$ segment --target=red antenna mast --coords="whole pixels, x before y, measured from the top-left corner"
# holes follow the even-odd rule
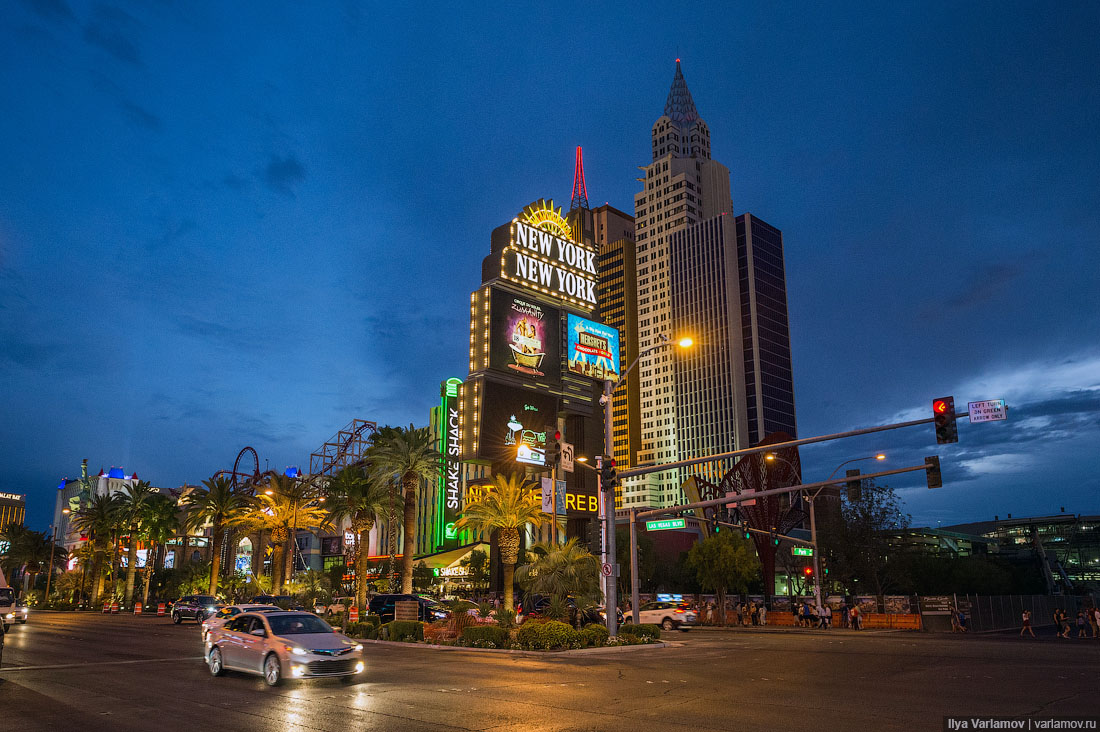
[[[583,167],[583,162],[582,149],[579,145],[576,150],[576,160],[573,187],[570,211],[580,208],[588,209],[589,207]]]

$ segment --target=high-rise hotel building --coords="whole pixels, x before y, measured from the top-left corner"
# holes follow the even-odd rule
[[[678,63],[663,114],[652,126],[652,162],[644,168],[643,190],[635,196],[638,347],[642,351],[666,336],[672,340],[691,335],[697,345],[690,351],[664,347],[643,360],[636,369],[640,393],[640,440],[635,465],[658,464],[747,447],[775,428],[793,432],[794,420],[781,233],[750,215],[733,218],[728,168],[711,159],[710,130],[699,115]],[[690,471],[672,470],[624,480],[622,507],[668,506],[682,501],[681,481]],[[773,375],[784,381],[788,393],[780,396],[771,380]],[[775,405],[786,398],[790,409]]]

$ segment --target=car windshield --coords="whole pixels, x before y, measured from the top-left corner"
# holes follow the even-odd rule
[[[14,600],[14,590],[9,587],[0,588],[0,600],[4,600],[10,602]]]
[[[279,636],[301,634],[330,633],[334,632],[330,626],[322,620],[313,615],[307,614],[297,614],[295,615],[288,615],[269,617],[268,621],[273,634]]]
[[[215,604],[218,600],[212,596],[197,596],[194,601],[199,604]]]

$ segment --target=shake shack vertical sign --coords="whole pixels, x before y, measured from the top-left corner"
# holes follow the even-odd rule
[[[530,225],[518,219],[513,222],[511,244],[503,251],[502,274],[504,278],[528,288],[569,301],[587,308],[597,305],[596,291],[597,279],[596,252],[566,240],[550,232]]]

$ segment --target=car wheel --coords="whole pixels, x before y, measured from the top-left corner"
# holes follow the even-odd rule
[[[263,674],[265,682],[268,686],[274,687],[279,685],[282,681],[281,664],[277,656],[273,652],[265,658],[263,669]]]
[[[669,631],[674,630],[676,626],[674,621],[670,618],[665,618],[661,625],[664,630]]]
[[[182,621],[182,617],[177,613],[173,613],[172,618],[174,624],[180,624]]]
[[[27,623],[27,619],[26,617],[22,617],[17,619],[18,624],[25,624]]]
[[[195,613],[195,621],[198,625],[202,623],[204,619],[204,614],[201,610]]]
[[[224,667],[221,649],[215,646],[210,652],[208,659],[208,664],[211,675],[216,677],[224,675]]]

